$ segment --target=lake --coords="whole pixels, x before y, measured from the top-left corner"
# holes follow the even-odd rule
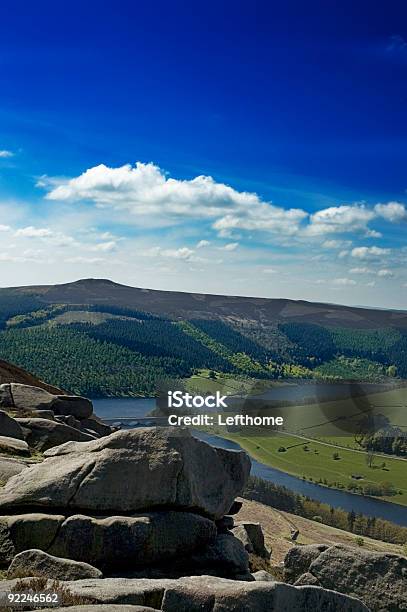
[[[251,474],[285,487],[293,492],[347,511],[353,511],[367,516],[380,518],[391,521],[400,525],[407,527],[407,508],[381,500],[353,494],[343,491],[329,488],[312,483],[265,465],[252,458],[252,467]],[[137,419],[147,416],[156,406],[155,398],[116,399],[108,398],[104,399],[93,400],[95,413],[103,419],[113,423],[123,420],[123,425],[130,427],[136,425]],[[194,431],[194,435],[198,438],[206,441],[212,445],[238,451],[240,447],[237,443],[207,433]]]

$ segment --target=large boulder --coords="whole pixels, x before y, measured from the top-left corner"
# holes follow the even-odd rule
[[[4,436],[0,436],[0,454],[7,455],[13,455],[30,456],[30,453],[28,445],[25,441],[16,438]]]
[[[24,438],[23,432],[21,427],[16,420],[12,418],[4,411],[0,410],[0,436],[4,436],[18,439],[23,440]]]
[[[44,418],[19,418],[15,419],[25,432],[25,439],[29,446],[41,452],[69,441],[76,441],[80,442],[93,440],[96,437],[65,424],[54,421]]]
[[[330,547],[327,545],[323,545],[311,544],[313,545],[299,546],[295,546],[290,549],[286,555],[284,561],[284,579],[288,582],[295,582],[303,573],[307,572],[312,562],[323,552]]]
[[[241,612],[245,611],[256,612],[369,612],[368,608],[355,598],[337,592],[311,586],[299,587],[277,582],[247,582],[202,575],[175,580],[165,579],[122,579],[118,578],[92,579],[60,582],[60,587],[69,590],[71,598],[78,597],[85,598],[92,604],[87,604],[91,612],[91,605],[104,605],[106,610],[120,610],[120,604],[145,606],[166,612]],[[0,596],[10,592],[17,584],[16,580],[0,580]],[[24,588],[24,579],[18,583],[19,590]]]
[[[407,559],[399,555],[366,551],[349,547],[337,545],[329,547],[311,560],[309,566],[297,580],[303,584],[312,582],[326,588],[334,588],[339,591],[360,598],[372,611],[389,612],[400,610],[407,610]]]
[[[28,467],[28,464],[24,460],[20,459],[5,457],[0,457],[0,486],[4,485],[11,477],[16,475],[20,473],[24,469]]]
[[[192,558],[191,569],[193,566],[195,570],[200,568],[208,573],[214,573],[218,575],[229,576],[244,575],[249,573],[249,557],[247,552],[239,539],[228,533],[222,533],[217,536],[215,541],[211,544],[203,551],[198,551]]]
[[[159,427],[119,431],[100,439],[85,443],[70,442],[47,451],[45,461],[21,473],[18,478],[12,478],[0,492],[0,511],[28,507],[65,508],[103,513],[127,513],[160,507],[190,510],[215,519],[221,518],[230,508],[233,500],[244,488],[250,469],[250,460],[246,453],[215,448],[191,436],[188,430]]]
[[[270,560],[271,552],[265,547],[264,536],[260,523],[245,521],[239,521],[232,530],[233,535],[242,542],[247,552],[258,556],[267,560]]]
[[[75,515],[67,517],[50,515],[26,515],[2,517],[0,523],[4,526],[0,532],[0,563],[5,563],[16,554],[27,549],[37,548],[57,557],[67,558],[92,564],[100,568],[144,567],[160,562],[164,559],[175,559],[189,554],[198,549],[203,549],[216,538],[216,525],[209,519],[193,513],[162,511],[133,516],[92,517],[81,515]],[[37,523],[32,519],[37,518]]]
[[[77,396],[59,395],[55,395],[41,388],[33,386],[16,383],[0,386],[0,406],[7,407],[13,407],[17,409],[30,411],[43,410],[52,410],[55,414],[68,415],[70,414],[79,419],[88,418],[92,415],[93,411],[92,402],[85,398]]]
[[[7,578],[40,577],[44,577],[57,580],[77,580],[89,578],[102,578],[103,574],[100,570],[86,563],[74,561],[70,559],[55,557],[37,549],[26,550],[16,555],[9,566],[7,574]]]
[[[170,559],[176,559],[180,556],[186,556],[195,550],[204,547],[215,538],[216,528],[213,521],[193,513],[164,511],[134,516],[116,516],[101,518],[88,517],[83,515],[73,515],[65,520],[49,550],[53,554],[92,563],[99,567],[117,568],[122,567],[144,567]]]
[[[5,516],[0,517],[0,565],[5,565],[10,563],[16,554],[28,549],[38,549],[46,551],[54,540],[60,527],[66,518],[58,514],[52,515],[37,513],[28,513],[30,514]]]
[[[94,415],[93,415],[86,419],[82,419],[80,423],[80,428],[88,430],[93,431],[100,436],[105,436],[109,435],[115,431],[115,429],[108,425],[107,425],[100,419]]]

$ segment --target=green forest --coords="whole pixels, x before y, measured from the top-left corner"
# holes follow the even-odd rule
[[[10,290],[2,290],[0,300],[0,358],[13,362],[52,384],[72,392],[95,397],[118,396],[154,396],[164,381],[171,379],[186,379],[203,370],[244,378],[268,381],[293,378],[316,378],[320,380],[339,380],[382,381],[387,378],[407,377],[407,332],[396,328],[376,329],[361,329],[330,327],[306,323],[288,322],[265,326],[253,322],[249,325],[244,320],[210,319],[172,320],[168,317],[117,305],[44,303],[38,295]]]

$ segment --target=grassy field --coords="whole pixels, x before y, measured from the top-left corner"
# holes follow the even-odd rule
[[[296,437],[284,434],[278,434],[263,436],[251,436],[236,434],[228,434],[224,431],[221,435],[237,442],[253,457],[263,463],[290,474],[318,482],[339,488],[347,489],[349,484],[358,484],[362,486],[371,484],[392,483],[398,491],[397,495],[380,497],[385,500],[400,504],[407,505],[407,461],[388,457],[376,456],[371,467],[367,465],[365,453],[328,446],[318,441],[306,442]],[[352,474],[364,477],[358,481],[352,480]],[[287,451],[279,452],[279,447],[284,447]],[[333,458],[336,451],[339,455],[339,459]],[[381,467],[384,461],[385,467]]]
[[[268,380],[258,380],[247,377],[227,374],[215,372],[215,378],[210,378],[210,371],[203,369],[196,374],[184,380],[186,390],[191,393],[200,394],[215,394],[217,390],[223,395],[241,395],[243,396],[261,393],[270,387],[272,383]],[[274,386],[280,383],[273,383]]]
[[[236,516],[237,520],[260,522],[264,533],[266,546],[272,549],[271,566],[281,568],[280,564],[284,559],[286,554],[293,546],[313,544],[325,544],[330,546],[340,544],[353,547],[360,551],[355,534],[295,515],[275,509],[254,501],[244,500],[242,508]],[[363,537],[364,545],[364,550],[405,555],[405,549],[400,545],[387,543],[367,537]],[[291,541],[290,534],[293,524],[300,532],[296,545]]]

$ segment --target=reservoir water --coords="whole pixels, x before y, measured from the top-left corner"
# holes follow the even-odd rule
[[[293,492],[347,511],[353,511],[367,516],[380,518],[391,521],[400,525],[407,527],[407,508],[400,505],[387,502],[365,496],[356,495],[340,490],[332,489],[309,482],[263,464],[252,458],[252,467],[251,474],[285,487]],[[123,418],[127,427],[135,426],[138,418],[146,417],[156,406],[154,398],[118,399],[108,399],[93,400],[96,415],[111,423],[120,422]],[[236,450],[240,449],[239,445],[232,441],[202,432],[194,431],[195,436],[215,446]]]

